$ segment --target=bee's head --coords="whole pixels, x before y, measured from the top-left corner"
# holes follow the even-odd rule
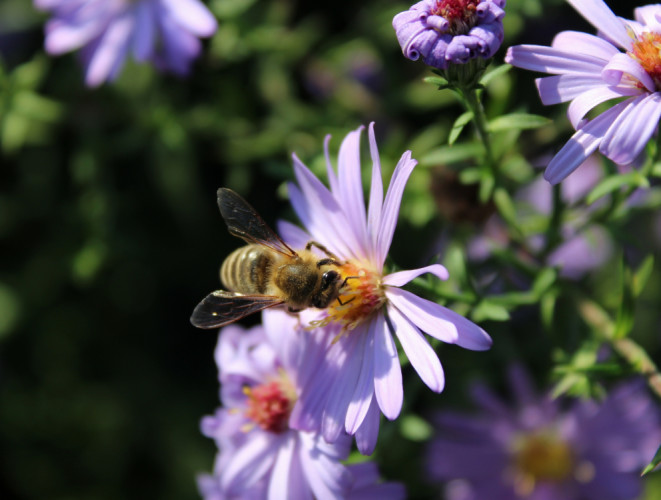
[[[341,276],[336,270],[328,270],[322,275],[318,293],[315,296],[312,302],[313,307],[320,308],[325,308],[329,306],[333,300],[335,300],[339,294]]]

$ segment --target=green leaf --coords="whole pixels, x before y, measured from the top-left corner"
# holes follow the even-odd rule
[[[470,160],[476,161],[483,156],[484,152],[482,144],[475,142],[457,144],[450,146],[443,146],[434,150],[425,156],[419,159],[421,166],[429,166],[448,165],[460,163]]]
[[[590,374],[597,363],[597,352],[602,343],[591,341],[586,341],[581,346],[569,359],[565,354],[561,355],[560,363],[554,369],[554,375],[560,376],[560,379],[553,389],[552,394],[554,398],[566,393],[574,396],[585,397],[591,397],[600,389],[590,379]]]
[[[29,91],[19,91],[14,96],[14,107],[15,111],[33,120],[48,122],[53,122],[59,119],[63,112],[62,106],[57,102]]]
[[[520,233],[520,230],[515,206],[508,192],[502,188],[495,189],[494,198],[493,198],[500,215],[508,223],[506,224]]]
[[[465,253],[464,249],[459,245],[451,245],[446,252],[444,263],[449,272],[453,280],[463,286],[460,288],[466,288],[462,285],[468,285],[468,275],[466,266]]]
[[[546,293],[553,285],[557,279],[557,270],[553,268],[546,268],[537,276],[532,286],[532,291],[536,296],[540,297]]]
[[[550,292],[545,294],[541,297],[540,306],[540,311],[542,323],[547,330],[551,331],[553,324],[556,301],[557,301],[557,292]]]
[[[30,122],[27,118],[15,113],[7,113],[4,118],[0,132],[0,143],[2,150],[8,153],[18,150],[28,139],[30,126]]]
[[[481,179],[479,191],[479,199],[482,204],[486,204],[491,199],[493,191],[495,187],[495,178],[493,174],[490,170],[486,169],[481,172]]]
[[[481,78],[479,83],[484,86],[486,86],[492,81],[496,78],[500,77],[508,72],[512,69],[512,66],[508,64],[503,64],[493,69],[488,72]]]
[[[475,167],[471,168],[464,168],[459,171],[459,179],[462,184],[466,185],[475,184],[479,182],[481,178],[481,173],[480,169]]]
[[[487,299],[479,303],[473,310],[471,315],[473,320],[478,323],[486,320],[499,321],[506,321],[510,319],[509,311],[504,307],[495,303],[491,302]]]
[[[627,336],[633,328],[634,320],[635,303],[630,284],[630,276],[630,271],[626,273],[629,277],[626,279],[629,283],[622,286],[622,299],[620,300],[620,304],[617,310],[617,316],[615,319],[615,331],[613,334],[616,339],[621,339]]]
[[[416,415],[410,414],[401,418],[400,429],[402,436],[411,441],[420,442],[426,441],[433,435],[433,427],[423,419]]]
[[[450,132],[448,140],[448,144],[453,145],[461,133],[463,129],[473,118],[473,112],[467,111],[462,114],[456,119]]]
[[[644,288],[648,280],[651,275],[654,265],[654,256],[650,253],[644,260],[638,268],[634,275],[632,279],[632,290],[634,297],[638,297]]]
[[[252,5],[254,4],[256,0],[217,0],[212,3],[211,8],[218,17],[223,20],[237,17],[248,9]]]
[[[654,164],[651,170],[651,175],[655,177],[661,177],[661,162],[658,162]]]
[[[584,395],[589,392],[587,378],[585,375],[580,374],[570,373],[561,378],[559,382],[554,387],[551,394],[554,399],[566,394],[571,394],[577,396]]]
[[[49,63],[49,59],[45,57],[39,56],[19,66],[12,72],[11,77],[16,87],[24,89],[35,89],[42,81],[47,71]]]
[[[523,292],[515,291],[497,295],[488,296],[488,301],[492,304],[502,306],[509,309],[513,309],[522,305],[528,305],[536,303],[538,299],[535,295],[529,292]]]
[[[501,116],[489,122],[488,126],[489,132],[499,132],[509,130],[514,130],[535,129],[552,123],[552,121],[545,117],[537,115],[521,113],[515,113]]]
[[[449,82],[444,78],[439,76],[429,76],[431,77],[426,77],[422,80],[426,83],[429,83],[436,86],[441,87],[445,87],[447,86]]]
[[[625,174],[610,176],[600,182],[588,195],[585,202],[590,205],[602,197],[615,191],[625,186],[644,187],[649,187],[649,181],[637,171],[633,171]]]
[[[617,313],[615,324],[614,337],[619,339],[627,336],[633,328],[634,321],[635,303],[632,286],[633,278],[632,269],[623,262],[621,275],[622,283],[622,294]]]
[[[651,462],[647,465],[643,471],[642,470],[641,476],[643,476],[647,474],[656,468],[659,463],[661,463],[661,446],[659,446]]]

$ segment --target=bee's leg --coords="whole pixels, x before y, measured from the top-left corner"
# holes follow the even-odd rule
[[[344,305],[349,303],[353,301],[356,297],[355,296],[350,299],[345,301],[343,303],[338,295],[337,300],[340,305]]]
[[[349,279],[357,279],[360,277],[358,276],[347,276],[343,281],[340,287],[341,290],[347,283]],[[356,298],[355,296],[350,299],[345,301],[343,303],[338,295],[337,299],[340,305],[344,305],[351,302],[352,301]]]
[[[347,283],[349,279],[358,279],[361,277],[359,276],[347,276],[343,281],[341,286],[340,287],[340,288],[344,287]]]
[[[341,266],[341,263],[331,258],[320,259],[316,264],[317,268],[320,268],[325,265],[333,265],[338,267]]]
[[[327,264],[330,263],[337,265],[340,260],[338,257],[329,250],[322,244],[315,241],[309,241],[306,245],[305,250],[311,250],[312,247],[316,247],[328,256],[332,262],[327,262]]]

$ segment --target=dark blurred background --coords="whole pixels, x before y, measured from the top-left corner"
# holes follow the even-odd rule
[[[420,159],[447,140],[448,131],[461,110],[451,95],[421,81],[429,73],[422,64],[403,59],[391,25],[392,16],[411,4],[391,1],[333,2],[214,0],[207,2],[220,24],[187,80],[159,74],[153,68],[129,63],[118,80],[93,91],[85,87],[76,54],[50,58],[43,51],[42,27],[46,17],[25,0],[1,0],[0,15],[0,499],[196,499],[195,473],[211,470],[216,446],[198,433],[198,420],[218,406],[218,389],[213,354],[217,334],[192,328],[188,318],[200,298],[219,286],[218,265],[240,242],[228,235],[216,207],[215,191],[228,185],[249,200],[271,225],[279,218],[294,219],[285,197],[284,183],[292,178],[290,154],[294,152],[318,173],[324,172],[322,145],[325,134],[333,133],[332,152],[347,132],[375,120],[382,161],[388,178],[401,153],[408,148]],[[476,360],[453,346],[440,355],[448,374],[448,390],[439,398],[418,383],[407,395],[408,408],[466,405],[465,392],[469,379],[499,372],[515,351],[540,361],[537,380],[545,380],[552,341],[535,342],[526,326],[485,325],[497,341],[494,350]],[[393,247],[394,259],[405,268],[420,265],[438,250],[437,241],[446,228],[430,188],[435,165],[422,163],[411,179]],[[510,108],[555,116],[557,127],[524,135],[522,153],[528,157],[541,155],[571,135],[562,106],[542,110],[530,74],[512,72],[488,89],[488,111],[492,116]],[[496,59],[500,64],[505,47],[516,42],[548,44],[559,29],[589,29],[587,24],[561,0],[509,0],[505,44]],[[420,481],[420,444],[403,438],[396,424],[386,424],[381,439],[398,447],[380,444],[376,454],[386,478],[408,482],[412,497],[425,498],[436,490]],[[631,2],[610,2],[616,13],[630,18]]]

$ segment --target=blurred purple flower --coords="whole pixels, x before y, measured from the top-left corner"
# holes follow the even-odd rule
[[[209,37],[216,31],[217,25],[215,18],[199,0],[34,0],[35,7],[53,12],[53,17],[46,25],[45,49],[49,54],[57,55],[80,49],[86,72],[85,81],[88,86],[97,86],[118,76],[128,55],[132,55],[138,62],[151,61],[159,68],[183,75],[188,73],[192,62],[199,54],[201,47],[198,37]]]
[[[560,228],[562,242],[546,257],[545,264],[559,267],[561,276],[572,279],[579,279],[587,273],[600,267],[613,256],[614,246],[611,236],[602,226],[595,224],[585,225],[591,212],[602,204],[596,203],[590,207],[580,206],[568,209],[567,216]],[[551,216],[553,191],[551,185],[540,177],[515,194],[517,217],[521,225],[533,225],[540,215]],[[497,215],[493,215],[487,222],[481,234],[471,239],[468,244],[467,251],[469,258],[475,261],[485,260],[495,248],[505,248],[509,243],[507,224]],[[584,162],[584,166],[573,176],[569,177],[561,186],[561,198],[564,203],[570,206],[582,200],[603,177],[601,166],[595,157],[591,156]],[[546,243],[546,237],[540,233],[529,237],[527,242],[531,250],[540,251]]]
[[[602,0],[566,0],[599,31],[597,36],[567,30],[556,35],[551,46],[522,45],[509,48],[505,60],[512,65],[529,70],[554,74],[536,81],[541,100],[546,105],[572,101],[568,110],[568,117],[577,131],[546,167],[545,178],[554,185],[570,174],[596,149],[617,164],[626,165],[634,163],[655,131],[661,114],[661,54],[658,49],[661,38],[661,5],[650,5],[634,9],[635,21],[618,18]],[[596,106],[606,101],[622,97],[626,98],[590,121],[583,120],[587,113]]]
[[[217,500],[231,498],[261,498],[276,500],[285,498],[324,499],[352,498],[358,491],[373,492],[380,498],[399,499],[404,497],[403,486],[390,483],[379,483],[375,465],[343,466],[340,461],[346,459],[350,450],[351,438],[345,434],[332,444],[326,443],[320,435],[291,429],[288,422],[302,382],[314,371],[324,354],[325,345],[300,327],[298,318],[279,309],[263,312],[263,325],[247,330],[233,324],[221,330],[215,356],[218,365],[223,407],[218,409],[214,415],[203,418],[201,425],[202,433],[215,440],[219,449],[212,475],[203,475],[198,478],[198,487],[204,500]]]
[[[504,35],[502,21],[506,0],[423,0],[411,6],[409,10],[397,14],[393,20],[393,26],[405,57],[415,61],[422,56],[423,62],[429,66],[444,70],[451,64],[464,64],[475,58],[487,59],[492,57],[501,45]]]
[[[394,500],[406,498],[406,491],[404,487],[401,483],[387,482],[380,482],[377,468],[375,464],[370,462],[359,463],[347,466],[354,477],[354,482],[346,500],[368,500],[372,499],[377,500]]]
[[[360,158],[360,137],[363,127],[348,134],[340,146],[337,174],[330,161],[327,136],[325,149],[330,190],[294,155],[294,169],[298,185],[289,185],[290,201],[307,232],[291,224],[281,222],[279,233],[295,248],[303,248],[309,240],[321,243],[345,263],[337,269],[345,280],[338,303],[320,312],[309,310],[302,314],[302,320],[308,322],[311,328],[322,326],[338,335],[329,346],[325,361],[309,378],[301,394],[301,400],[292,413],[292,426],[305,430],[321,430],[325,439],[331,443],[345,432],[356,436],[359,451],[368,454],[373,451],[378,433],[380,409],[388,419],[399,416],[403,400],[402,373],[393,335],[397,336],[412,366],[431,389],[439,393],[444,388],[444,375],[439,359],[421,331],[441,340],[474,350],[487,350],[491,345],[491,339],[481,328],[449,309],[399,288],[416,277],[429,272],[444,280],[448,278],[447,270],[439,264],[383,275],[384,262],[392,241],[404,187],[416,163],[409,151],[404,153],[395,169],[384,201],[381,167],[372,124],[369,125],[369,141],[373,165],[369,207],[366,211],[363,195]]]
[[[515,368],[509,373],[516,405],[512,408],[484,387],[473,390],[473,398],[482,411],[479,416],[442,412],[436,419],[441,436],[432,442],[428,455],[428,471],[434,479],[447,481],[446,494],[448,500],[510,500],[514,498],[533,500],[630,500],[639,496],[642,490],[640,471],[652,458],[661,438],[661,422],[659,412],[645,392],[644,385],[634,382],[617,386],[602,403],[581,400],[575,401],[565,410],[562,401],[536,397],[524,372]]]

